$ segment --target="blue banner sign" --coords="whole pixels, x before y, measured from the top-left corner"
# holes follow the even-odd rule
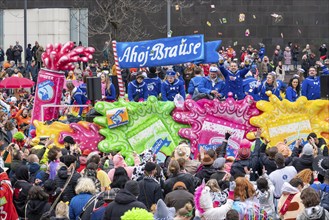
[[[117,53],[119,60],[119,64],[121,68],[130,68],[172,65],[177,64],[191,62],[201,62],[205,59],[204,39],[204,35],[192,35],[190,36],[185,36],[168,38],[164,38],[155,40],[136,42],[117,42]]]

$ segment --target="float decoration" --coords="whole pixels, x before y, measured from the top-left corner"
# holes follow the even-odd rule
[[[176,123],[172,118],[170,114],[175,107],[173,102],[164,102],[158,101],[156,97],[152,96],[147,99],[147,102],[127,102],[122,99],[114,103],[104,102],[97,102],[95,106],[96,111],[97,111],[104,116],[95,117],[94,122],[103,127],[100,132],[105,138],[105,140],[101,141],[98,146],[100,151],[105,152],[115,151],[120,152],[125,158],[126,162],[130,165],[134,164],[133,156],[132,152],[142,153],[146,149],[152,149],[154,153],[160,151],[166,155],[170,155],[181,139],[178,135],[178,130],[187,126]],[[127,109],[129,116],[129,120],[127,124],[114,128],[109,129],[106,114],[108,110],[125,107]]]
[[[251,118],[250,123],[254,126],[262,128],[262,136],[270,141],[271,146],[274,146],[281,142],[286,141],[288,145],[293,145],[296,139],[302,138],[305,141],[309,133],[314,132],[322,136],[328,140],[329,136],[329,123],[328,119],[329,105],[329,101],[325,100],[314,100],[310,101],[305,97],[303,96],[297,99],[296,102],[291,102],[285,99],[281,101],[274,95],[270,92],[268,92],[269,102],[265,101],[258,101],[256,105],[259,110],[263,112],[262,114]],[[246,136],[249,138],[253,138],[253,134],[251,133]]]
[[[63,132],[73,132],[72,128],[67,124],[66,124],[59,122],[53,122],[52,124],[48,125],[43,122],[36,120],[34,120],[33,123],[36,129],[36,138],[40,138],[42,136],[48,136],[52,139],[54,140],[54,144],[59,147],[64,147],[64,145],[60,143],[59,142],[60,133]]]
[[[103,136],[99,134],[99,127],[95,124],[83,121],[81,121],[77,123],[72,123],[69,125],[73,132],[67,131],[60,132],[59,141],[60,145],[64,143],[63,139],[67,136],[71,136],[80,147],[81,151],[88,149],[92,151],[97,151],[98,149],[97,147],[99,142],[103,140],[104,138]]]
[[[65,44],[54,44],[56,45],[48,44],[46,50],[42,55],[42,60],[46,68],[42,68],[39,73],[36,88],[35,97],[35,101],[33,106],[32,121],[37,120],[41,121],[46,120],[46,121],[51,120],[58,117],[58,108],[52,107],[48,107],[44,109],[44,118],[42,118],[41,113],[41,105],[59,105],[61,100],[63,87],[64,89],[65,76],[63,71],[75,69],[72,63],[77,62],[87,62],[93,58],[92,55],[96,49],[90,47],[84,48],[86,47],[79,46],[74,48],[74,42],[68,42]]]
[[[179,135],[184,138],[189,139],[191,144],[191,151],[196,157],[199,152],[199,147],[208,148],[214,148],[221,144],[224,139],[225,131],[232,131],[233,133],[228,143],[228,156],[235,156],[239,148],[240,142],[246,135],[249,132],[255,131],[257,129],[249,123],[249,119],[253,116],[259,115],[260,111],[256,107],[256,105],[251,96],[246,96],[244,100],[235,101],[232,96],[232,93],[229,93],[229,97],[224,101],[203,99],[196,102],[190,99],[186,100],[184,104],[184,110],[175,109],[173,113],[173,119],[179,123],[188,124],[192,127],[188,128],[183,128],[179,130]]]

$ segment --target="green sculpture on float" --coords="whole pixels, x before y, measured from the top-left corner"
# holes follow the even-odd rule
[[[103,115],[95,118],[93,122],[103,127],[99,132],[106,138],[98,144],[99,151],[107,153],[113,151],[120,152],[125,158],[126,163],[129,165],[134,165],[133,152],[141,153],[147,149],[152,149],[153,153],[158,153],[159,151],[163,154],[169,156],[182,139],[179,137],[178,133],[179,129],[187,127],[187,125],[183,125],[176,122],[172,119],[171,113],[175,106],[174,102],[166,102],[158,101],[156,97],[150,96],[146,102],[128,102],[122,99],[116,102],[111,103],[107,102],[97,102],[95,106],[96,111]],[[118,126],[114,128],[113,123],[116,123]],[[128,120],[126,120],[126,113],[128,113]]]

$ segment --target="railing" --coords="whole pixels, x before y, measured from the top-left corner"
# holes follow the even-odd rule
[[[61,105],[49,104],[47,105],[42,105],[41,108],[41,121],[44,122],[44,108],[53,107],[59,107],[57,108],[65,107],[63,108],[72,107],[87,107],[90,105]]]

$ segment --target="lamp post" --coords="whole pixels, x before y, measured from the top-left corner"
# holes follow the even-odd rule
[[[171,0],[167,0],[167,37],[171,37],[172,32],[171,31]]]
[[[26,55],[27,41],[27,0],[24,0],[24,50],[23,48],[24,54],[24,59],[26,59]],[[25,64],[25,68],[26,66],[26,62],[21,62]]]

